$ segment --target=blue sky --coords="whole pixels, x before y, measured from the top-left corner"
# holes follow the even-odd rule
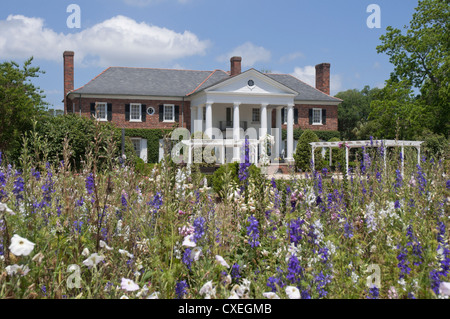
[[[62,109],[63,89],[63,64],[62,55],[64,50],[75,50],[75,88],[81,87],[109,66],[123,66],[209,70],[220,69],[228,71],[230,56],[242,55],[243,70],[251,68],[279,73],[291,74],[314,86],[314,65],[324,62],[331,62],[331,94],[350,89],[362,89],[365,85],[382,87],[393,68],[385,54],[377,54],[376,46],[380,44],[380,37],[389,25],[402,29],[409,24],[417,4],[417,0],[370,0],[317,0],[313,1],[293,0],[229,0],[225,1],[207,0],[45,0],[3,1],[0,12],[0,62],[12,60],[21,63],[28,57],[34,56],[34,63],[47,73],[32,81],[45,92],[47,101],[55,108]],[[381,28],[368,28],[366,21],[373,12],[366,12],[369,4],[376,4],[380,7]],[[66,21],[73,12],[66,12],[71,3],[80,7],[80,28],[69,28]]]

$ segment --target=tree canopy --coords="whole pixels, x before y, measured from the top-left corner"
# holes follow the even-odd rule
[[[0,66],[0,151],[8,155],[11,151],[20,146],[22,133],[32,128],[32,122],[33,118],[38,118],[45,116],[45,112],[47,103],[44,101],[45,97],[40,89],[31,83],[31,79],[37,77],[44,72],[38,67],[31,66],[33,57],[24,62],[22,69],[16,62],[3,62]]]

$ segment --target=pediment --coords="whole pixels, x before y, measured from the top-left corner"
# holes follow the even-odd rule
[[[293,95],[295,96],[299,93],[272,79],[260,72],[254,69],[251,69],[247,71],[216,84],[206,89],[205,92],[210,93],[214,92],[221,93],[249,94],[262,95]]]

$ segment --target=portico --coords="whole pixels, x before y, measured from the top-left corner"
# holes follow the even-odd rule
[[[246,138],[250,141],[252,145],[259,144],[259,158],[265,158],[266,154],[266,147],[262,147],[264,140],[271,136],[274,138],[270,158],[280,157],[283,148],[281,131],[283,122],[282,115],[282,109],[287,108],[286,120],[287,128],[287,145],[285,162],[293,162],[294,142],[293,136],[294,118],[294,99],[299,93],[253,69],[245,72],[195,93],[191,97],[191,132],[203,132],[206,139],[214,140],[214,144],[233,148],[231,159],[226,160],[232,162],[241,160],[241,146]],[[275,109],[275,128],[272,124],[272,113]],[[219,159],[222,164],[226,159],[222,154]],[[225,141],[220,145],[220,140]]]

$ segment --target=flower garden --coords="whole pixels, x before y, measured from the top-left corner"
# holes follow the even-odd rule
[[[400,156],[396,150],[364,148],[358,162],[349,175],[336,174],[329,169],[292,175],[286,180],[269,179],[246,163],[240,164],[238,175],[226,167],[221,177],[221,191],[215,191],[207,179],[194,167],[178,166],[168,159],[154,166],[149,176],[140,174],[121,158],[114,157],[110,152],[105,160],[88,153],[81,169],[75,170],[70,163],[70,148],[67,143],[61,163],[50,164],[25,147],[18,167],[4,160],[0,162],[0,298],[33,299],[115,299],[204,299],[264,299],[268,298],[315,299],[365,299],[448,298],[450,277],[449,209],[450,181],[448,175],[448,162],[423,157],[418,166],[414,154],[407,153],[403,176],[400,170]],[[383,165],[383,152],[388,152],[388,166]]]

